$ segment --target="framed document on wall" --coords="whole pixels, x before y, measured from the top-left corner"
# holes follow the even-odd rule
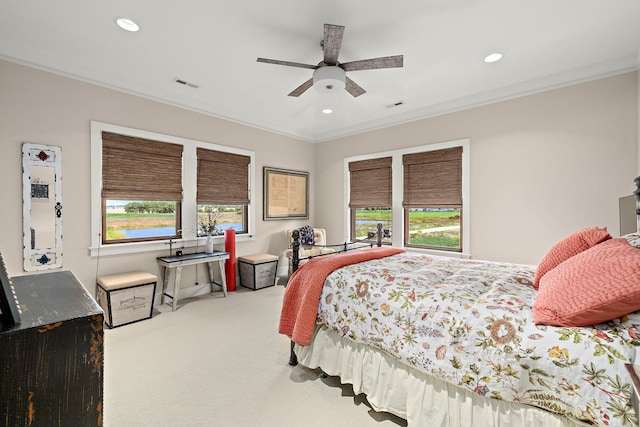
[[[263,201],[264,199],[263,220],[291,219],[309,219],[309,173],[307,172],[264,167],[263,182],[264,188]]]

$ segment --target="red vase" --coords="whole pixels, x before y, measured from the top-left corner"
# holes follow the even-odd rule
[[[230,258],[226,260],[225,265],[225,271],[227,286],[228,291],[236,291],[236,260],[235,237],[235,229],[226,229],[224,233],[225,247],[225,251],[229,253]]]

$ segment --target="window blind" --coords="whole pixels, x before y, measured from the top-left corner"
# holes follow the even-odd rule
[[[162,142],[108,132],[102,132],[102,198],[113,200],[182,201],[182,157],[183,149],[182,145]]]
[[[403,165],[404,169],[403,178],[404,187],[403,202],[403,207],[414,207],[418,208],[435,207],[462,207],[462,147],[408,154],[403,155]]]
[[[249,171],[250,157],[226,152],[197,148],[197,204],[237,205],[249,205]]]
[[[350,180],[350,191],[349,208],[355,208],[378,207],[390,207],[392,204],[392,157],[386,157],[382,158],[372,159],[350,162],[349,164]]]

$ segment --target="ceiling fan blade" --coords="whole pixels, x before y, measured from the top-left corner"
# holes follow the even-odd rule
[[[403,67],[403,55],[398,55],[394,56],[382,57],[363,60],[354,61],[340,64],[340,67],[346,71],[368,70],[373,69],[394,68]]]
[[[324,63],[327,65],[336,65],[342,41],[345,28],[344,26],[325,24],[324,27],[323,50],[324,54]]]
[[[257,62],[267,63],[271,64],[302,68],[311,69],[315,70],[315,69],[319,67],[317,65],[313,65],[294,62],[278,60],[263,58],[257,58]]]
[[[352,80],[350,78],[346,77],[346,81],[345,90],[350,93],[353,97],[357,97],[365,93],[366,93],[366,91]]]
[[[298,97],[311,87],[313,86],[313,78],[311,78],[303,83],[287,95],[294,97]]]

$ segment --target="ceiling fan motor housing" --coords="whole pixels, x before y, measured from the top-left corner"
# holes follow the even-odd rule
[[[316,90],[327,93],[336,92],[345,89],[346,75],[344,70],[338,66],[322,66],[315,70],[313,74],[313,85]]]

